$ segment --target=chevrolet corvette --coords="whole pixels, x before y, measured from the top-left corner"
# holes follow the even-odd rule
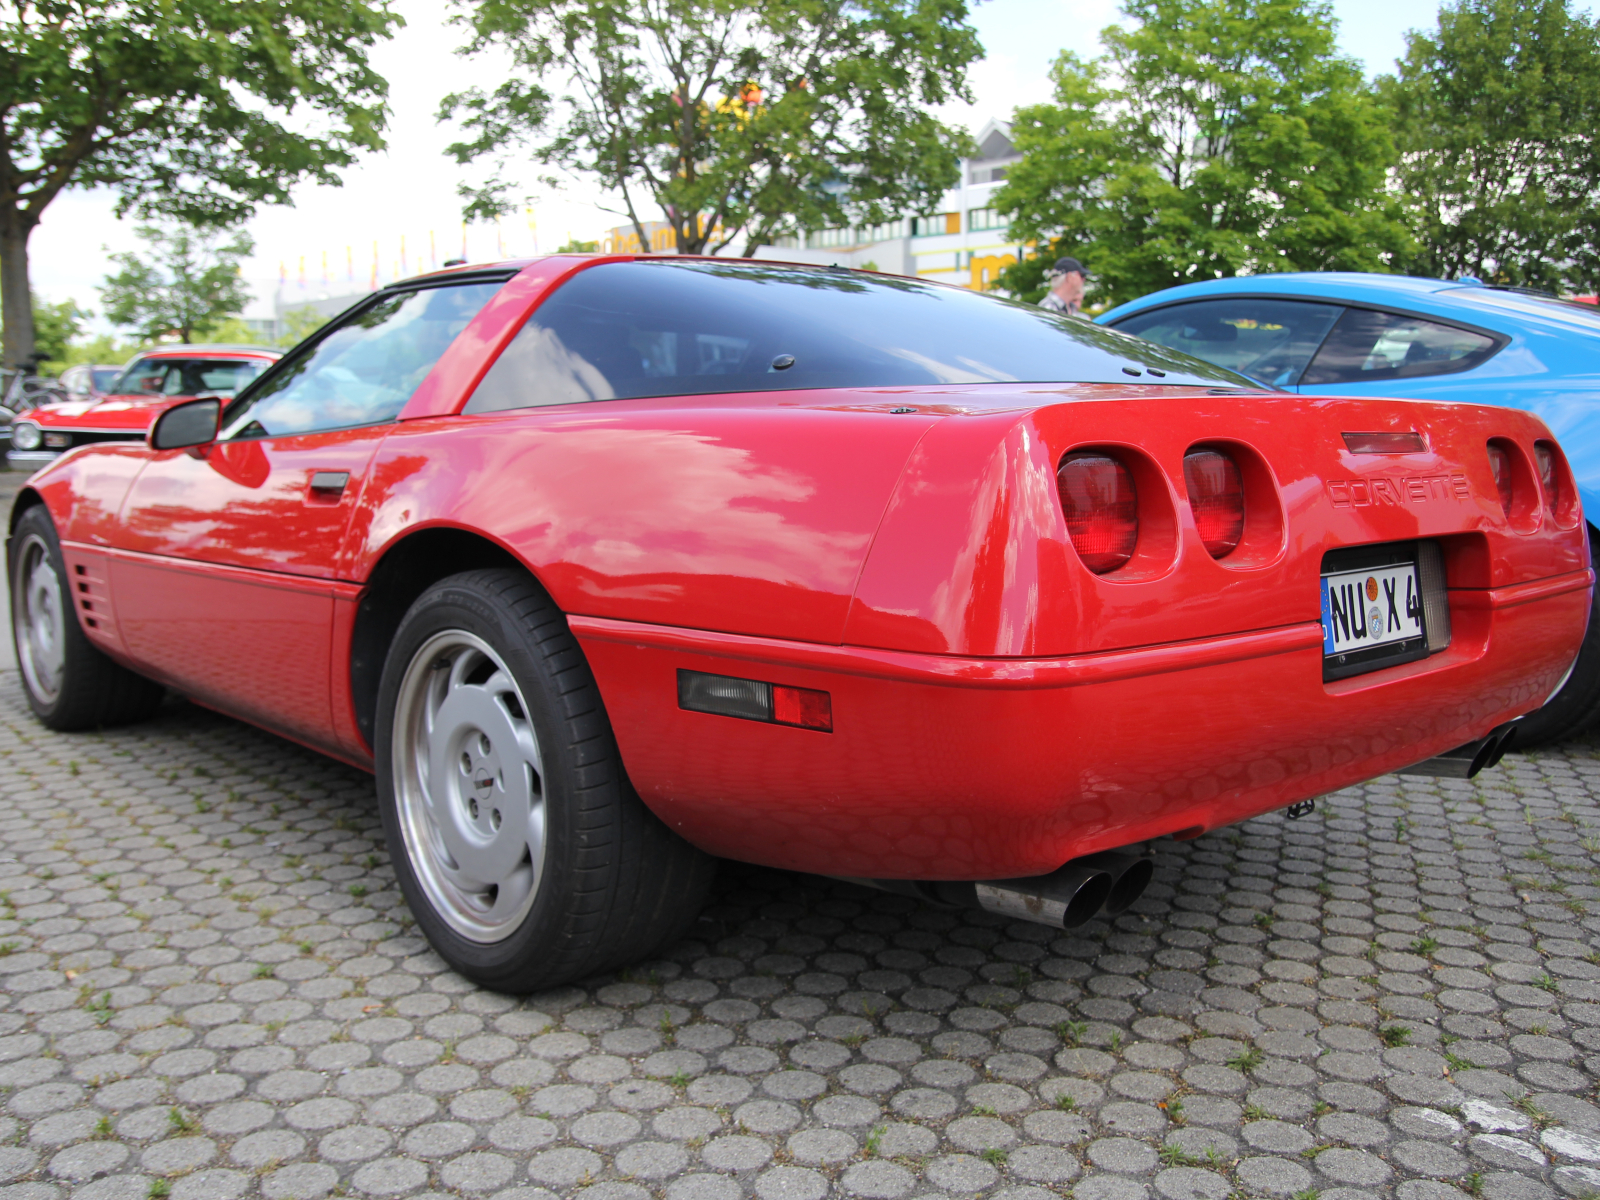
[[[1189,837],[1402,768],[1464,775],[1496,760],[1518,719],[1559,688],[1582,643],[1592,581],[1579,498],[1562,452],[1534,414],[1471,404],[1302,396],[1265,387],[1163,346],[1027,306],[918,280],[839,269],[695,258],[569,255],[437,273],[378,290],[237,392],[166,407],[142,440],[75,447],[30,478],[10,515],[8,554],[14,633],[28,703],[51,729],[80,730],[149,715],[168,689],[371,771],[400,889],[437,952],[467,977],[510,993],[546,987],[639,959],[679,935],[698,913],[717,856],[858,880],[925,899],[1069,926],[1133,903],[1151,871],[1140,843]]]

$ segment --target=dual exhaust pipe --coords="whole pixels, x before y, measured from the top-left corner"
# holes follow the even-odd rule
[[[966,882],[849,879],[853,882],[953,907],[979,908],[1000,915],[1063,929],[1080,927],[1100,912],[1111,918],[1127,910],[1143,893],[1153,877],[1153,859],[1122,851],[1111,851],[1076,859],[1048,875],[993,881]]]
[[[1482,771],[1498,764],[1515,743],[1518,721],[1512,721],[1497,727],[1484,737],[1427,760],[1398,770],[1396,774],[1471,779]]]

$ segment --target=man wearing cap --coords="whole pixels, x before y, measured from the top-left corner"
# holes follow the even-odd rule
[[[1072,257],[1063,257],[1056,261],[1046,276],[1050,286],[1046,294],[1038,303],[1047,310],[1071,316],[1079,316],[1089,273],[1080,261]]]

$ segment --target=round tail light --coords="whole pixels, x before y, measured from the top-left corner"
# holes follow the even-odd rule
[[[1535,443],[1535,457],[1545,504],[1551,514],[1558,513],[1563,498],[1555,448],[1551,443],[1542,440]]]
[[[1135,486],[1131,472],[1122,462],[1103,453],[1082,452],[1068,455],[1057,470],[1058,490],[1071,541],[1083,564],[1095,574],[1104,574],[1125,565],[1132,556],[1138,540],[1139,524]]]
[[[1488,455],[1500,501],[1506,516],[1510,516],[1514,500],[1512,470],[1512,464],[1508,450],[1503,446],[1492,443],[1487,448]]]
[[[1237,548],[1243,533],[1245,511],[1241,474],[1234,460],[1221,452],[1213,450],[1196,450],[1184,455],[1184,476],[1190,504],[1202,542],[1212,558],[1221,559]]]

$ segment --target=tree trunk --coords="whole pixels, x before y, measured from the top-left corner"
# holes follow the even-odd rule
[[[0,352],[0,364],[9,369],[21,365],[31,366],[35,348],[35,335],[30,286],[27,243],[34,224],[12,204],[0,209],[0,313],[4,326],[3,348]]]

